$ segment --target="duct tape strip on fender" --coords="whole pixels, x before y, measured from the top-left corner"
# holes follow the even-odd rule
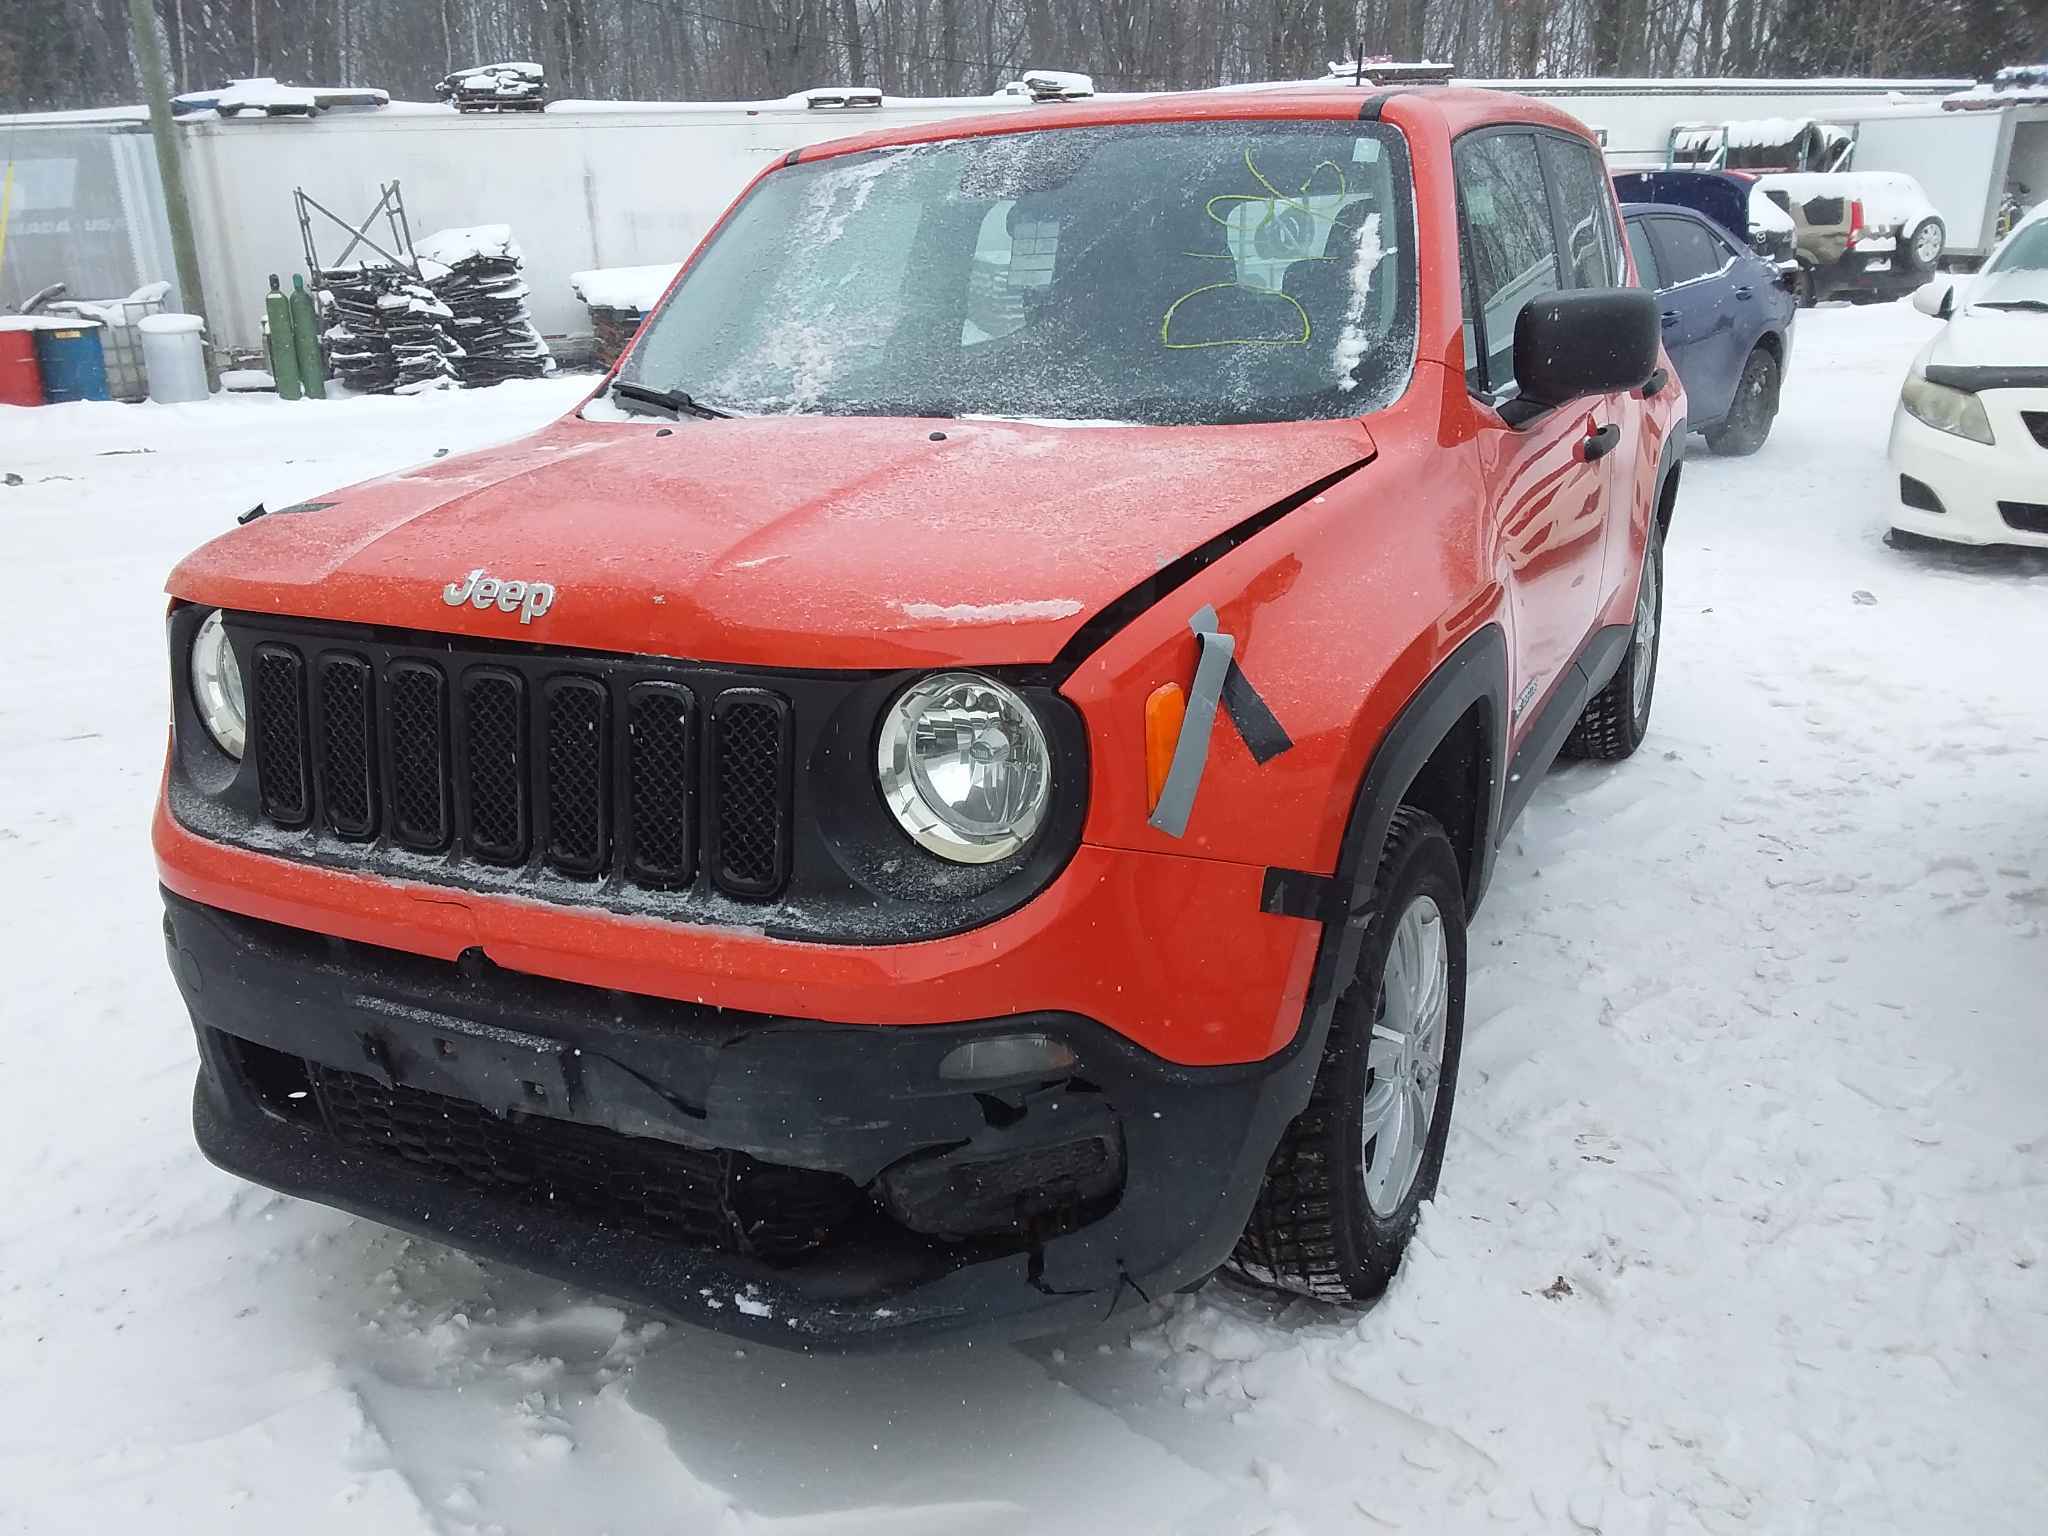
[[[1207,760],[1219,701],[1261,766],[1291,746],[1291,739],[1237,662],[1235,637],[1221,631],[1214,607],[1206,605],[1190,617],[1189,627],[1199,643],[1197,666],[1183,721],[1157,806],[1147,824],[1172,837],[1183,837]]]

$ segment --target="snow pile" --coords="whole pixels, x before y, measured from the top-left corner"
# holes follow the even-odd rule
[[[542,66],[530,61],[516,61],[471,67],[448,74],[435,86],[436,94],[462,112],[518,110],[541,110],[545,101],[545,79]]]
[[[573,291],[589,307],[641,312],[650,311],[680,271],[682,263],[665,263],[640,266],[597,269],[573,273],[570,280]]]
[[[540,377],[553,372],[556,364],[532,321],[526,303],[530,290],[521,273],[521,251],[508,225],[496,224],[440,231],[417,242],[414,250],[432,295],[450,311],[450,327],[460,347],[453,360],[455,376],[466,386],[490,385],[509,378]]]

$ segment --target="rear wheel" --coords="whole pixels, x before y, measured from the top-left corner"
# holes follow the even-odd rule
[[[1451,844],[1436,820],[1405,806],[1393,818],[1372,893],[1371,912],[1352,983],[1339,1001],[1309,1105],[1291,1125],[1271,1158],[1255,1211],[1228,1268],[1256,1284],[1341,1302],[1369,1300],[1383,1291],[1400,1264],[1423,1202],[1435,1193],[1451,1114],[1462,1040],[1466,955],[1463,885]]]
[[[1781,375],[1777,358],[1761,344],[1747,358],[1727,417],[1719,427],[1706,434],[1709,447],[1718,454],[1744,457],[1759,450],[1767,440],[1778,409]]]
[[[1645,738],[1653,700],[1660,640],[1663,544],[1660,530],[1653,521],[1643,568],[1627,654],[1609,682],[1588,702],[1563,749],[1565,755],[1586,759],[1619,760],[1631,756]]]
[[[1930,274],[1936,270],[1945,246],[1945,228],[1938,218],[1928,217],[1915,226],[1906,240],[1906,255],[1913,268],[1924,274]]]

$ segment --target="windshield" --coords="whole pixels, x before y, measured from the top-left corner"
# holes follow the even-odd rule
[[[975,414],[1176,425],[1362,415],[1395,399],[1410,374],[1416,330],[1410,181],[1401,137],[1383,124],[1228,122],[1043,130],[880,150],[781,169],[766,177],[723,227],[649,325],[620,378],[743,413]]]
[[[2015,232],[1968,291],[1969,302],[1974,306],[1996,306],[2006,304],[2048,305],[2048,218],[2025,226]]]

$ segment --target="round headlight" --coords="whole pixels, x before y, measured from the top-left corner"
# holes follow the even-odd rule
[[[220,748],[237,761],[242,757],[246,746],[247,716],[242,673],[228,640],[221,613],[217,609],[201,625],[193,642],[190,667],[193,698],[199,716]]]
[[[884,799],[903,829],[924,848],[957,863],[986,863],[1009,856],[1031,839],[1044,819],[1051,792],[1051,758],[1046,736],[1031,708],[1015,693],[996,681],[973,673],[949,672],[927,677],[904,692],[886,714],[879,739],[878,776]]]

